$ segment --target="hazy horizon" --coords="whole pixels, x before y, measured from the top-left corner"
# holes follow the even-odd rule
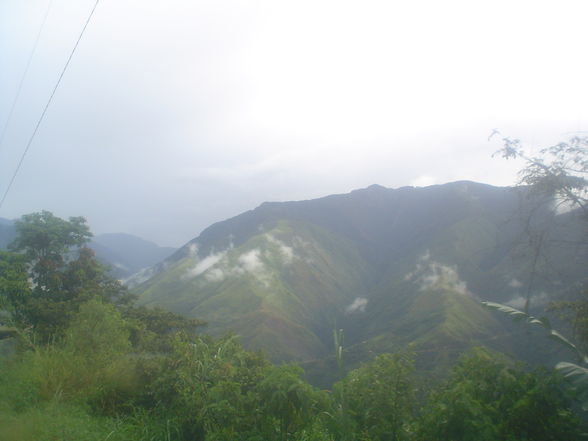
[[[515,2],[420,1],[400,4],[382,1],[351,2],[343,1],[247,1],[125,0],[100,2],[0,213],[0,217],[12,218],[44,208],[62,217],[84,215],[95,234],[125,232],[168,246],[181,246],[209,225],[258,206],[261,202],[310,199],[378,184],[392,188],[469,180],[495,185],[514,185],[519,164],[490,157],[500,146],[500,135],[487,140],[493,129],[536,147],[546,147],[588,128],[587,60],[583,56],[585,2],[566,0],[555,5],[529,1]],[[6,130],[0,149],[0,193],[4,192],[39,116],[95,0],[59,0],[5,1],[0,4],[0,103],[0,132]],[[49,13],[10,122],[4,127],[40,25],[50,3]]]
[[[231,216],[213,221],[211,224],[207,225],[180,243],[168,245],[159,243],[158,241],[152,238],[144,237],[132,232],[124,231],[102,231],[96,232],[92,224],[88,222],[89,226],[94,237],[102,235],[121,234],[129,234],[154,243],[162,247],[170,247],[179,248],[200,235],[203,230],[217,222],[222,222],[247,211],[255,209],[265,202],[289,202],[306,200],[315,198],[310,198],[306,199],[286,200],[280,200],[264,201],[257,205],[248,208]],[[361,188],[353,189],[348,192],[342,193],[335,193],[320,195],[315,197],[320,198],[337,194],[345,194],[357,190],[365,189],[372,186],[380,186],[382,185],[375,183]],[[15,218],[8,218],[0,217],[0,221],[13,221],[18,220],[19,216]],[[409,186],[420,188],[428,187],[430,185],[409,185]],[[432,185],[441,185],[460,181],[445,182],[447,183],[429,184]],[[41,208],[32,212],[39,212],[46,209]],[[482,184],[493,185],[488,183],[477,182]],[[393,189],[404,187],[403,185]],[[81,213],[80,216],[85,217]],[[392,188],[383,186],[381,187]]]

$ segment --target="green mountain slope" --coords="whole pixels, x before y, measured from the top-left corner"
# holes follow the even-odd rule
[[[359,293],[365,292],[372,276],[367,264],[349,240],[303,221],[278,221],[271,229],[259,231],[238,246],[230,246],[200,258],[195,244],[189,253],[155,276],[141,287],[141,302],[147,305],[156,305],[194,317],[204,318],[209,323],[208,331],[213,334],[220,334],[230,329],[240,334],[245,344],[253,348],[265,349],[273,359],[306,359],[320,356],[328,350],[332,330],[336,320]]]
[[[344,328],[348,360],[351,365],[373,354],[412,344],[422,365],[430,367],[443,364],[469,345],[484,344],[516,352],[507,338],[499,337],[511,332],[479,303],[481,299],[517,303],[525,296],[532,259],[525,241],[531,226],[526,221],[525,212],[533,208],[523,192],[469,182],[419,188],[406,187],[394,190],[378,186],[309,201],[268,203],[226,221],[215,224],[150,271],[150,278],[136,288],[142,304],[159,306],[208,321],[208,332],[216,335],[232,330],[241,336],[247,347],[264,349],[274,360],[300,360],[317,363],[332,352],[332,330]],[[565,283],[582,278],[586,257],[572,259],[569,249],[561,246],[562,241],[546,240],[542,252],[557,259],[559,265],[546,259],[538,261],[532,286],[533,306],[539,308],[549,300],[546,294],[560,290]],[[544,208],[534,218],[557,225],[544,236],[574,242],[582,233],[578,223]]]

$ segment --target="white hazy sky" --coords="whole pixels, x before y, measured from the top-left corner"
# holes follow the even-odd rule
[[[60,216],[85,215],[95,232],[129,232],[165,245],[181,245],[210,224],[252,208],[264,201],[305,199],[343,192],[377,183],[384,186],[425,185],[465,179],[500,185],[514,184],[517,164],[489,157],[500,146],[499,139],[486,140],[494,127],[533,146],[546,146],[588,128],[588,63],[585,19],[588,15],[587,1],[391,1],[349,1],[101,0],[18,176],[0,212],[0,217],[12,218],[45,208]],[[94,0],[52,0],[49,14],[9,125],[4,126],[49,0],[0,0],[0,132],[6,130],[0,149],[0,192],[3,193]]]

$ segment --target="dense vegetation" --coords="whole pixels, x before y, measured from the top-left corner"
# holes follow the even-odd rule
[[[0,254],[0,307],[3,311],[3,336],[17,335],[0,341],[4,355],[0,357],[0,440],[31,440],[281,440],[582,440],[583,424],[579,415],[573,413],[571,397],[553,372],[529,370],[485,349],[476,349],[463,354],[444,383],[431,384],[415,372],[411,350],[380,355],[347,373],[338,370],[339,381],[329,390],[320,390],[305,382],[302,369],[294,364],[271,365],[262,354],[245,351],[233,335],[215,339],[198,334],[200,322],[158,309],[134,307],[133,298],[121,284],[107,276],[85,245],[91,235],[83,218],[60,219],[47,212],[26,215],[16,224],[18,234],[11,251]]]

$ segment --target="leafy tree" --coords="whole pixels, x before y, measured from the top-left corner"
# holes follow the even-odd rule
[[[577,299],[573,300],[562,300],[554,302],[549,305],[548,310],[557,312],[561,317],[571,324],[572,331],[575,338],[583,348],[584,352],[588,352],[588,290],[584,289],[579,294]]]
[[[559,204],[566,204],[574,208],[580,208],[584,216],[588,215],[588,195],[587,191],[588,185],[588,137],[579,137],[575,136],[565,142],[561,142],[553,146],[541,149],[537,155],[530,154],[523,146],[520,140],[507,137],[503,138],[504,146],[496,153],[507,159],[521,158],[524,162],[524,166],[519,172],[519,184],[528,186],[533,194],[554,199]]]
[[[576,440],[583,439],[581,423],[573,414],[555,376],[541,371],[533,373],[527,372],[477,347],[464,355],[453,369],[450,379],[431,394],[420,419],[419,438],[458,441],[463,440],[496,441],[511,440],[524,441],[528,440],[539,441]]]
[[[149,402],[157,404],[154,411],[159,419],[169,421],[180,439],[200,440],[209,439],[227,440],[235,439],[238,432],[245,439],[259,427],[259,404],[255,390],[263,378],[268,365],[266,360],[256,354],[245,351],[232,336],[216,340],[204,337],[195,338],[179,332],[175,337],[173,351],[164,361],[164,365],[154,376],[154,380],[148,391]]]
[[[169,353],[172,349],[176,333],[183,333],[187,335],[193,335],[198,327],[202,326],[206,323],[197,319],[185,317],[165,310],[158,307],[152,308],[131,305],[124,309],[124,316],[130,326],[130,339],[134,346],[143,350],[154,352],[162,352]]]
[[[97,299],[92,299],[80,306],[79,310],[74,316],[66,331],[66,346],[75,354],[82,354],[97,363],[107,364],[120,354],[129,353],[130,347],[128,323],[123,318],[120,313],[113,305],[105,304]]]
[[[502,148],[495,153],[507,159],[518,159],[524,162],[519,174],[519,184],[527,198],[526,208],[521,210],[525,227],[526,239],[523,243],[531,254],[531,267],[524,312],[529,313],[532,292],[537,277],[554,266],[554,262],[550,262],[545,251],[547,247],[562,246],[562,242],[550,239],[550,231],[556,229],[559,223],[557,214],[564,210],[571,210],[584,221],[588,221],[588,142],[588,137],[573,137],[566,141],[541,149],[536,153],[532,153],[517,139],[504,137]],[[572,244],[576,249],[578,244]]]
[[[575,136],[564,142],[542,149],[535,155],[530,154],[518,139],[503,138],[503,148],[496,152],[506,159],[517,158],[524,160],[524,165],[519,172],[519,184],[525,186],[531,196],[536,198],[539,204],[549,204],[552,211],[562,206],[575,211],[584,222],[588,222],[588,137],[579,137]],[[536,318],[528,314],[531,295],[531,286],[529,286],[524,311],[519,311],[508,306],[487,302],[482,303],[517,320],[521,320],[531,325],[538,325],[546,329],[551,337],[574,351],[581,365],[564,362],[558,363],[556,367],[571,383],[573,389],[583,402],[583,408],[588,411],[588,369],[584,366],[588,365],[588,357],[574,344],[553,329],[546,318]],[[575,335],[586,346],[588,342],[588,302],[585,289],[579,300],[552,302],[550,309],[558,311],[572,323]],[[545,233],[541,230],[538,234],[530,234],[530,241],[535,250],[535,259],[532,271],[531,282],[534,277],[537,259],[544,245]]]
[[[355,430],[373,440],[404,440],[409,439],[411,435],[415,402],[414,391],[415,387],[412,376],[413,370],[413,360],[410,354],[401,353],[397,354],[383,354],[377,357],[372,361],[349,373],[346,378],[334,386],[334,394],[338,402],[345,400],[344,410],[354,423]],[[345,433],[340,433],[339,438],[345,438]],[[342,428],[349,431],[349,427]]]
[[[82,303],[94,298],[107,302],[122,304],[129,304],[133,299],[124,286],[107,275],[102,266],[98,263],[92,250],[83,245],[92,237],[83,217],[72,217],[67,221],[59,218],[46,211],[24,215],[16,224],[17,237],[10,247],[20,256],[5,254],[0,257],[5,266],[12,268],[9,274],[12,288],[4,290],[0,287],[0,292],[5,291],[4,297],[19,326],[32,326],[37,336],[43,341],[47,341],[56,334],[63,332],[72,316]],[[23,270],[26,266],[27,278],[28,289],[25,289]],[[15,278],[20,273],[19,285]]]
[[[264,434],[271,439],[287,440],[289,435],[305,427],[312,418],[318,399],[317,395],[311,386],[301,379],[302,369],[294,365],[271,366],[265,376],[256,389],[261,402],[260,411],[265,421]]]
[[[47,211],[25,215],[15,223],[17,238],[8,246],[11,250],[24,253],[30,266],[31,274],[36,290],[58,290],[61,286],[58,275],[70,256],[70,251],[74,248],[79,248],[88,242],[92,235],[83,217],[70,217],[68,222],[59,218]]]

